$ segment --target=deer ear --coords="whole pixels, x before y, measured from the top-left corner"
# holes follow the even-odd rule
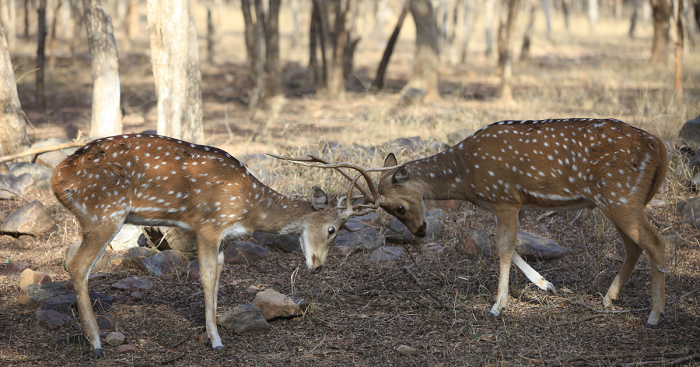
[[[329,207],[327,195],[321,188],[314,186],[312,188],[312,192],[311,199],[312,207],[317,210],[323,210]]]
[[[385,159],[384,163],[384,167],[389,167],[394,166],[398,164],[395,156],[393,153],[389,153]]]
[[[395,184],[399,184],[399,185],[403,184],[408,180],[410,175],[410,171],[404,166],[401,167],[395,171],[393,178],[393,183]]]

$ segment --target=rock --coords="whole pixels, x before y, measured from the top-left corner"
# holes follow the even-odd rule
[[[27,162],[10,162],[9,173],[13,175],[18,177],[23,174],[26,173],[30,174],[35,181],[34,186],[40,189],[44,189],[44,185],[47,189],[50,185],[51,177],[53,173],[53,169],[40,165]]]
[[[470,237],[474,241],[478,247],[481,253],[486,256],[497,256],[497,250],[495,242],[486,231],[480,228],[474,228]]]
[[[201,277],[199,261],[196,260],[194,261],[187,263],[186,272],[188,278],[193,280],[200,281]]]
[[[554,241],[548,238],[522,231],[517,231],[517,237],[516,250],[523,258],[535,258],[545,260],[550,260],[560,258],[569,253],[569,250],[560,246]]]
[[[103,310],[111,306],[113,302],[113,298],[110,296],[95,292],[89,292],[89,297],[91,301],[93,310],[98,311]]]
[[[39,201],[35,200],[21,207],[6,218],[0,225],[0,232],[9,233],[17,235],[25,234],[37,237],[52,229],[54,225],[53,219],[47,214],[43,204]]]
[[[345,226],[351,230],[358,230],[366,227],[364,225],[361,221],[354,219],[356,218],[352,218],[346,222]]]
[[[72,309],[77,307],[77,296],[73,293],[68,294],[62,294],[45,300],[41,308],[45,310],[52,310],[69,315],[73,315]],[[102,311],[112,305],[113,299],[111,296],[105,295],[95,292],[89,292],[89,297],[94,311]]]
[[[695,197],[687,200],[683,200],[676,205],[676,209],[678,213],[682,216],[687,217],[692,216],[696,216],[700,215],[700,197]]]
[[[257,242],[264,246],[268,247],[273,246],[285,252],[289,252],[300,251],[301,249],[298,235],[282,234],[284,235],[266,233],[260,232],[254,232],[253,237]]]
[[[246,242],[230,241],[224,251],[225,262],[231,264],[252,264],[260,260],[270,256],[270,251],[265,248]]]
[[[667,206],[668,205],[668,201],[666,200],[656,199],[652,199],[648,205],[651,208],[663,208]]]
[[[142,268],[142,260],[143,260],[156,254],[157,252],[153,250],[147,248],[141,247],[136,247],[129,249],[127,253],[122,260],[123,266],[127,268]]]
[[[105,341],[106,343],[114,347],[119,346],[124,342],[125,338],[124,334],[117,332],[111,332],[106,336]]]
[[[109,315],[101,315],[96,317],[96,320],[99,330],[103,330],[114,329],[115,325],[113,318]]]
[[[22,196],[34,185],[35,181],[31,175],[27,173],[25,173],[18,176],[12,175],[13,174],[7,175],[0,174],[0,199],[8,199],[18,196],[16,195]]]
[[[156,245],[158,250],[162,251],[167,250],[175,250],[184,253],[194,253],[197,248],[197,241],[196,234],[192,231],[183,230],[179,228],[171,227],[145,227],[144,230],[149,236],[151,241]]]
[[[31,330],[35,332],[43,330],[56,330],[65,325],[70,323],[73,320],[67,315],[56,311],[50,310],[37,310],[34,314],[31,324]]]
[[[166,250],[160,252],[155,255],[142,260],[141,262],[147,271],[157,276],[160,276],[172,273],[182,273],[185,269],[184,256],[177,251],[173,250]]]
[[[423,256],[430,257],[434,257],[443,252],[444,248],[444,247],[437,243],[433,242],[426,244],[421,248],[421,253]]]
[[[460,251],[464,253],[468,258],[475,259],[484,254],[483,252],[473,237],[467,237],[461,242],[457,243],[456,248]]]
[[[425,243],[434,242],[440,239],[444,236],[444,224],[441,219],[443,212],[441,209],[435,209],[427,212],[425,219],[427,223],[426,231],[427,235],[423,238],[415,237],[399,219],[394,217],[389,223],[387,227],[386,238],[391,241],[409,243],[416,242]]]
[[[329,252],[329,255],[335,255],[346,256],[357,250],[373,250],[382,246],[383,245],[383,241],[378,230],[367,227],[368,228],[363,228],[355,232],[341,231],[336,238]]]
[[[117,352],[124,353],[131,353],[136,351],[137,350],[136,346],[128,344],[122,344],[117,347]]]
[[[46,300],[54,297],[71,293],[65,285],[57,282],[50,282],[42,284],[35,284],[29,285],[21,290],[17,302],[18,303],[30,309],[37,309],[41,307]]]
[[[412,152],[416,151],[420,149],[425,145],[422,139],[418,135],[413,137],[403,138],[398,138],[385,144],[390,150],[405,151]]]
[[[248,286],[245,291],[248,293],[256,293],[263,290],[263,289],[257,286],[253,285],[249,286]]]
[[[394,260],[399,258],[404,253],[404,249],[400,247],[384,246],[386,247],[381,247],[372,252],[370,256],[369,261],[374,262],[378,262]]]
[[[29,264],[25,262],[12,262],[8,264],[7,264],[1,273],[4,274],[11,274],[20,273],[29,267],[30,264]]]
[[[664,236],[665,241],[670,245],[677,245],[681,243],[682,242],[682,238],[677,234],[672,234]]]
[[[304,310],[308,307],[308,302],[298,297],[286,296],[271,289],[267,289],[257,293],[255,298],[252,303],[257,306],[262,310],[263,315],[266,320],[270,320],[279,317],[292,317],[302,315]]]
[[[123,279],[112,285],[112,288],[134,291],[148,292],[153,286],[152,282],[146,279],[136,276],[132,276]]]
[[[399,103],[400,104],[408,106],[421,104],[424,98],[427,93],[428,92],[424,89],[415,88],[411,87],[406,90],[400,98]]]
[[[471,130],[461,129],[456,131],[455,131],[447,135],[447,140],[450,145],[455,145],[460,142],[464,140],[475,132],[475,130]]]
[[[230,311],[226,312],[217,318],[217,323],[227,329],[232,331],[238,335],[262,332],[269,330],[270,326],[267,322],[260,307],[253,304],[246,304],[237,306]]]
[[[52,278],[48,274],[40,272],[35,272],[27,267],[20,275],[19,284],[19,290],[31,284],[41,284],[51,282]]]
[[[101,271],[105,270],[110,266],[113,255],[111,250],[105,248],[105,250],[97,261],[91,271]],[[79,241],[72,244],[66,249],[66,253],[64,262],[64,266],[67,270],[67,267],[77,252],[82,242],[83,241]]]
[[[417,354],[417,350],[416,349],[406,345],[401,345],[396,349],[399,354],[406,356],[412,356]]]
[[[142,232],[141,227],[139,226],[128,224],[124,224],[120,230],[110,243],[111,249],[115,251],[125,252],[132,248],[138,247],[138,239]]]
[[[676,143],[676,148],[682,151],[687,152],[693,152],[697,150],[700,145],[700,116],[695,118],[687,121],[680,129]]]
[[[35,162],[40,165],[48,167],[53,169],[60,163],[69,155],[76,151],[77,147],[72,148],[68,148],[39,154],[36,157]],[[70,142],[65,140],[55,138],[51,138],[36,143],[32,145],[31,149],[53,146]]]

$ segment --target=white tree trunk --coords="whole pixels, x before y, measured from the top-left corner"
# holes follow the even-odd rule
[[[152,65],[158,99],[158,111],[157,132],[161,134],[201,144],[204,139],[202,123],[201,76],[197,40],[194,25],[192,1],[188,0],[148,0],[148,19],[150,38]]]
[[[88,43],[92,60],[93,93],[92,104],[92,113],[90,133],[90,137],[98,137],[114,135],[122,133],[122,126],[120,104],[120,86],[118,56],[111,20],[109,15],[106,0],[84,0],[84,20],[88,37]]]
[[[16,82],[4,31],[2,23],[0,23],[0,154],[4,155],[13,154],[23,150],[27,145],[26,125],[24,120],[16,86]]]
[[[589,0],[588,2],[589,8],[588,6],[588,11],[589,23],[592,31],[594,31],[597,23],[599,14],[598,9],[598,0]]]

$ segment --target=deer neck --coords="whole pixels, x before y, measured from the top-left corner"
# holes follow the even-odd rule
[[[410,171],[410,179],[420,192],[422,192],[425,199],[438,200],[468,200],[469,196],[465,189],[464,181],[467,182],[467,174],[461,168],[462,158],[455,154],[451,154],[443,152],[433,156],[409,162],[405,164],[406,168]]]
[[[291,198],[278,193],[268,187],[263,186],[260,193],[249,193],[247,201],[254,204],[250,209],[243,219],[244,227],[257,231],[269,233],[284,234],[291,233],[298,234],[302,233],[308,216],[314,211],[309,202],[302,200]]]

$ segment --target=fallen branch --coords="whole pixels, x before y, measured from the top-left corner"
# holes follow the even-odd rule
[[[69,148],[83,146],[86,142],[75,141],[51,146],[31,149],[17,154],[0,157],[0,162],[4,162],[31,155],[54,151]]]
[[[525,356],[519,353],[519,357],[533,363],[545,365],[552,364],[566,365],[571,363],[584,361],[589,362],[594,361],[615,360],[633,358],[659,358],[670,357],[669,354],[643,353],[626,353],[603,355],[587,355],[564,357],[560,357],[546,360],[544,359],[538,359]],[[670,366],[675,365],[700,357],[700,353],[686,357],[680,358],[670,362],[662,361],[654,361],[653,364],[664,363],[665,366]],[[629,365],[640,365],[646,362],[636,362]],[[669,353],[674,356],[678,356],[678,353]]]

